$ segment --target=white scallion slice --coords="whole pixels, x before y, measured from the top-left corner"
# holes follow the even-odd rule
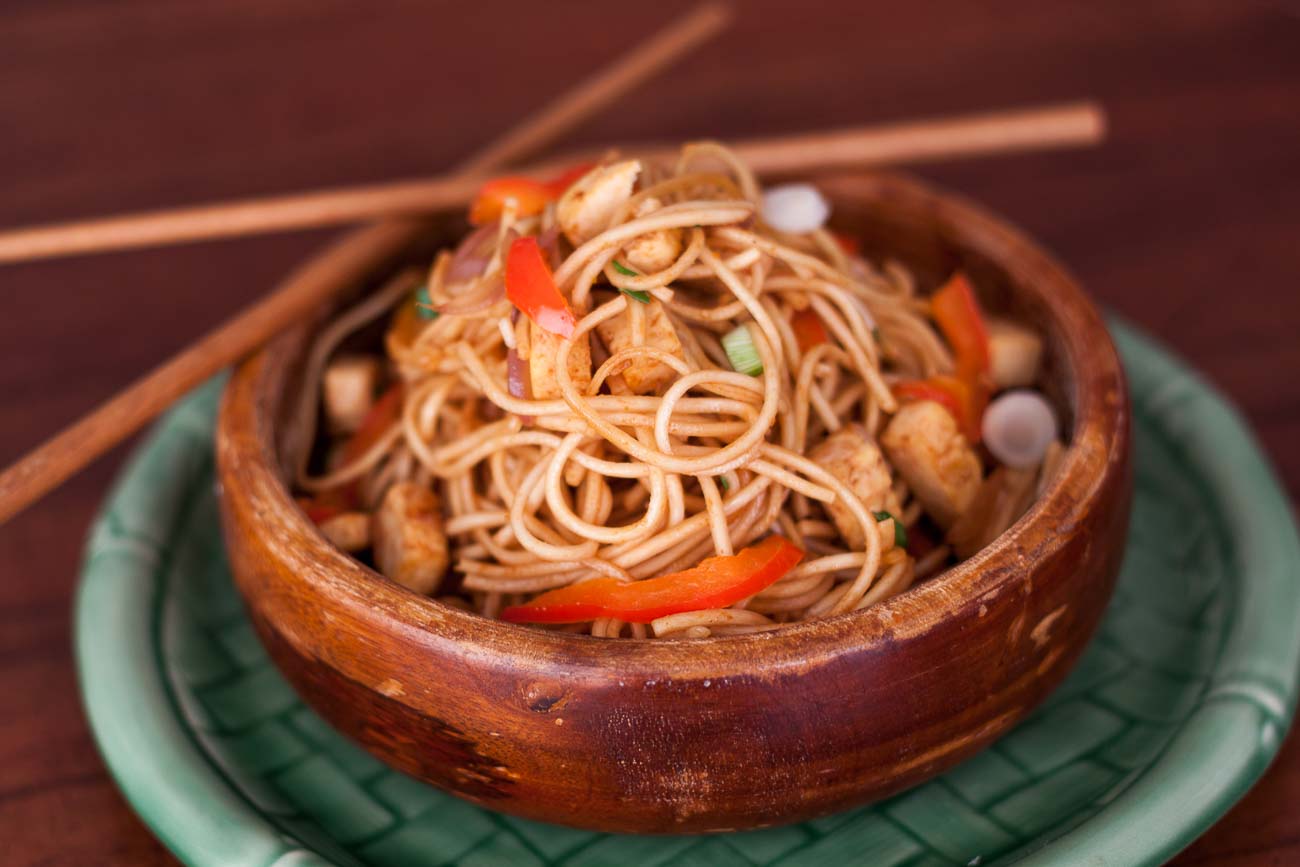
[[[763,192],[761,212],[763,220],[777,231],[798,234],[812,232],[825,224],[830,214],[830,204],[815,186],[805,183],[792,183],[769,188]]]
[[[1042,460],[1050,444],[1058,438],[1058,422],[1054,410],[1045,398],[1035,390],[1018,389],[1004,393],[990,403],[984,413],[982,423],[983,440],[992,455],[1001,463],[1012,468],[1028,468],[1038,465]]]
[[[760,376],[763,372],[763,365],[754,342],[750,329],[747,324],[742,324],[721,338],[721,342],[731,364],[736,371],[753,376]]]

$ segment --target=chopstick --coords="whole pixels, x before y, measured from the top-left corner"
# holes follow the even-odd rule
[[[419,215],[466,203],[486,177],[481,157],[466,164],[461,171],[439,177],[164,210],[0,232],[0,264],[74,255],[363,222],[387,217]],[[1077,102],[1030,108],[738,142],[733,149],[760,174],[778,174],[821,169],[928,161],[1097,144],[1105,134],[1104,114],[1096,103]],[[703,7],[673,33],[666,32],[610,74],[584,86],[555,105],[562,119],[589,114],[612,99],[614,91],[629,86],[652,60],[661,65],[672,52],[694,44],[720,26],[718,7]],[[509,154],[509,146],[528,147],[544,134],[544,126],[532,120],[492,149]],[[572,164],[590,153],[532,166],[525,173],[543,175]],[[653,157],[664,149],[628,147],[629,151]]]
[[[375,264],[398,253],[416,233],[412,223],[399,218],[467,204],[483,179],[478,175],[453,175],[432,180],[315,194],[314,222],[303,222],[303,196],[238,206],[246,211],[225,209],[223,219],[245,219],[238,234],[309,225],[326,225],[382,215],[390,218],[335,247],[284,282],[275,291],[17,462],[0,474],[0,524],[150,420],[187,391],[240,358],[366,274]],[[1098,143],[1105,134],[1104,113],[1093,103],[1075,103],[1047,107],[742,141],[734,150],[760,174],[771,175],[1088,145]],[[216,211],[208,209],[199,222],[191,219],[186,230],[165,236],[172,242],[213,236],[192,233],[196,225],[219,220]],[[539,175],[573,163],[574,155],[532,166],[528,171]],[[161,241],[156,233],[148,239],[136,233],[134,246]],[[270,208],[277,217],[256,220],[256,208]],[[636,149],[650,155],[669,153],[668,149]],[[79,252],[99,249],[83,239]],[[166,220],[155,219],[152,229],[166,229]]]
[[[0,473],[0,525],[135,431],[192,388],[239,359],[361,277],[378,262],[401,251],[416,230],[409,221],[389,219],[347,240],[289,277],[276,290],[83,417]],[[464,161],[458,171],[472,173],[498,168],[537,152],[716,33],[729,23],[730,13],[726,4],[711,2],[699,6],[606,69],[583,82]],[[117,224],[118,229],[87,229],[84,223],[66,229],[45,230],[45,246],[10,242],[8,261],[143,245],[122,239],[153,237],[151,243],[219,236],[221,232],[192,234],[196,226],[217,230],[226,219],[249,227],[259,204],[247,203],[196,210],[207,213],[201,220],[188,219],[189,235],[168,234],[166,228],[175,217],[127,218],[96,222],[100,226]],[[36,256],[13,256],[14,249],[38,252]],[[336,220],[297,225],[327,225]]]

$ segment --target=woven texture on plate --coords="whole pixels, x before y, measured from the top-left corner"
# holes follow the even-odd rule
[[[100,744],[124,789],[160,836],[190,863],[240,865],[491,865],[699,864],[711,867],[856,863],[893,867],[1031,862],[1077,864],[1059,852],[1064,837],[1086,846],[1098,814],[1113,811],[1161,778],[1161,756],[1191,746],[1175,744],[1195,714],[1211,713],[1241,741],[1242,768],[1207,815],[1222,811],[1263,768],[1291,717],[1295,649],[1294,624],[1260,623],[1281,637],[1275,659],[1234,649],[1233,619],[1243,604],[1241,538],[1202,465],[1186,444],[1186,400],[1204,392],[1182,373],[1134,368],[1132,337],[1120,341],[1130,359],[1136,420],[1136,493],[1130,539],[1119,587],[1100,631],[1067,682],[1023,724],[989,749],[936,780],[879,804],[796,826],[711,837],[652,838],[598,834],[545,825],[480,809],[391,770],[335,732],[304,705],[272,666],[245,616],[225,563],[213,498],[211,430],[219,383],[208,386],[173,413],[129,471],[92,535],[78,628],[85,691]],[[139,611],[120,609],[117,628],[141,628],[148,636],[126,660],[87,659],[86,647],[107,620],[95,596],[107,571],[137,587]],[[123,701],[140,702],[134,713],[156,724],[154,763],[171,762],[172,772],[152,780],[142,768],[115,759],[129,735],[104,722]],[[142,678],[134,663],[154,673],[131,694],[110,695],[97,674],[128,681]],[[1141,828],[1130,827],[1132,860],[1101,863],[1145,863],[1171,852],[1141,850]],[[1295,617],[1295,569],[1282,576],[1289,596],[1274,617]],[[167,788],[179,788],[193,815],[159,807]],[[202,817],[213,810],[234,815],[235,828],[205,828]]]

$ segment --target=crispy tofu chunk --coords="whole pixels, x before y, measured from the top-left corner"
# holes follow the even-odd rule
[[[349,355],[340,357],[328,365],[323,377],[323,400],[327,424],[330,431],[336,434],[351,433],[357,429],[372,406],[380,373],[380,361],[372,356]]]
[[[892,489],[891,471],[873,438],[858,424],[842,426],[809,452],[810,459],[844,482],[856,495],[869,512],[888,511],[897,516],[902,513]],[[863,550],[865,543],[864,531],[847,504],[837,499],[825,507],[851,550]]]
[[[326,519],[320,524],[319,529],[328,540],[343,551],[354,553],[370,547],[371,541],[371,516],[364,512],[345,512]]]
[[[1000,465],[984,480],[970,506],[948,530],[946,537],[957,556],[963,559],[969,558],[986,546],[1007,529],[1027,510],[1034,497],[1037,468],[1019,469]]]
[[[638,236],[623,247],[624,256],[631,267],[644,274],[652,274],[666,269],[676,261],[682,250],[682,233],[680,229],[663,229]],[[663,206],[661,201],[653,197],[640,202],[633,215],[638,218],[653,212]]]
[[[645,344],[661,350],[684,360],[684,352],[679,337],[662,304],[652,298],[648,304],[643,305],[629,299],[627,312],[601,323],[596,328],[611,355],[633,345],[631,317],[634,304],[646,316]],[[654,358],[638,358],[622,370],[623,379],[632,394],[650,394],[662,391],[677,377],[676,371]]]
[[[1037,380],[1043,351],[1043,342],[1040,336],[1028,328],[1005,320],[990,318],[986,324],[989,339],[990,371],[994,383],[999,390],[1017,387],[1031,386]]]
[[[968,508],[980,486],[982,470],[978,456],[960,432],[951,414],[941,404],[931,401],[919,401],[903,405],[883,431],[881,443],[891,463],[926,510],[937,523],[947,528]]]
[[[605,230],[617,209],[629,200],[642,166],[639,160],[629,160],[621,163],[597,167],[569,187],[557,203],[556,216],[562,230],[568,239],[577,246]]]
[[[429,594],[436,590],[449,564],[449,551],[438,496],[430,489],[414,482],[404,481],[389,487],[373,517],[371,530],[375,561],[380,571],[394,581],[418,593]]]
[[[562,338],[530,322],[528,365],[531,393],[533,399],[542,400],[559,398],[561,394],[556,377],[556,361]],[[575,343],[569,354],[569,373],[579,391],[584,391],[591,382],[591,356],[589,340],[584,334]]]

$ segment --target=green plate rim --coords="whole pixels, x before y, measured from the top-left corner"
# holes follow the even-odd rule
[[[1209,689],[1158,759],[1130,786],[1093,817],[1015,862],[1030,867],[1080,863],[1146,865],[1163,863],[1199,836],[1245,794],[1276,754],[1294,713],[1300,666],[1300,621],[1270,613],[1300,607],[1300,545],[1287,496],[1238,412],[1204,380],[1137,328],[1112,318],[1110,328],[1125,357],[1130,382],[1176,436],[1176,446],[1198,465],[1214,494],[1218,513],[1237,542],[1235,573],[1250,576],[1245,601],[1231,612],[1222,655],[1211,675]],[[155,649],[161,568],[183,511],[170,508],[165,485],[182,486],[208,465],[212,431],[203,410],[215,403],[222,381],[211,382],[172,411],[137,450],[116,483],[90,535],[75,602],[75,646],[81,692],[94,737],[114,779],[140,817],[178,858],[192,865],[253,864],[304,867],[330,863],[283,834],[245,800],[200,749],[181,719]],[[132,510],[155,516],[148,532],[109,526],[115,506],[129,503]],[[153,569],[140,570],[141,557],[149,559]]]

